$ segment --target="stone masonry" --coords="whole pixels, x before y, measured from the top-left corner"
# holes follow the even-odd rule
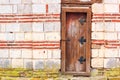
[[[120,6],[120,0],[113,0],[115,1],[107,0],[103,0],[103,3],[99,3],[99,4],[97,3],[92,5],[92,10],[93,14],[92,19],[92,32],[91,36],[92,42],[92,47],[91,51],[92,55],[91,54],[92,58],[91,63],[92,68],[109,68],[116,67],[120,66],[120,59],[119,61],[120,55],[120,42],[119,44],[120,38],[120,32],[119,34],[120,28],[120,19],[119,21],[120,13],[120,9],[119,4]]]
[[[10,67],[14,68],[18,67],[29,68],[38,69],[42,69],[48,65],[50,69],[51,68],[56,65],[60,70],[61,54],[60,45],[61,35],[60,37],[61,24],[60,20],[61,6],[61,0],[0,0],[0,67],[4,68],[8,68]],[[92,14],[93,12],[92,20],[91,43],[91,68],[106,68],[115,67],[120,65],[120,13],[120,0],[103,0],[102,3],[96,3],[92,5]]]
[[[25,68],[42,69],[47,66],[51,69],[53,65],[56,65],[59,69],[60,67],[60,58],[61,58],[60,41],[60,0],[0,0],[0,67],[5,68],[15,68],[19,67],[20,68]]]

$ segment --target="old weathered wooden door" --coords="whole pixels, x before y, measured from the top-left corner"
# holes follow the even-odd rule
[[[90,69],[90,40],[91,24],[91,10],[88,8],[74,8],[68,7],[70,8],[62,8],[62,36],[61,34],[62,38],[61,42],[62,56],[62,63],[61,68],[62,66],[62,72],[65,73],[70,73],[82,75],[89,75]]]

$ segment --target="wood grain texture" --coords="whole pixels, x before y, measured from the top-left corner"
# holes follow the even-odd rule
[[[84,72],[84,73],[88,74],[90,71],[90,50],[91,44],[90,40],[91,24],[91,9],[89,8],[85,8],[85,9],[77,7],[78,8],[65,7],[63,8],[62,9],[62,32],[61,30],[62,34],[61,36],[62,38],[61,42],[62,58],[62,72],[65,73],[71,73],[76,74],[74,73],[79,73],[79,74]],[[82,56],[85,58],[86,58],[86,62],[83,62],[83,64],[79,64],[81,63],[77,60]],[[82,36],[83,37],[87,40],[82,45],[79,40],[79,38],[80,40]],[[87,19],[86,20],[82,25],[80,22],[79,22],[81,18]]]

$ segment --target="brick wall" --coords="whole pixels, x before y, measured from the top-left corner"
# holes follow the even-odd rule
[[[92,19],[92,32],[91,36],[92,40],[92,48],[91,53],[92,51],[92,57],[91,64],[92,68],[108,68],[120,66],[120,0],[103,0],[103,3],[97,3],[92,5],[93,18]]]
[[[45,67],[46,66],[51,66],[48,68],[52,68],[52,65],[56,65],[59,69],[61,55],[60,44],[60,38],[61,40],[60,33],[60,27],[61,29],[60,20],[60,6],[61,0],[0,0],[0,67],[14,67],[12,68],[21,67],[28,68],[41,69]],[[120,22],[120,0],[103,0],[103,3],[96,3],[92,5],[92,10],[93,14],[92,19],[92,31],[91,36],[92,42],[91,53],[91,64],[92,68],[106,68],[118,66],[120,55]]]
[[[60,0],[0,0],[0,67],[4,67],[6,68],[10,67],[14,68],[19,67],[28,68],[41,69],[47,66],[49,66],[49,68],[52,68],[53,65],[56,66],[60,67],[60,56],[61,58],[60,51],[61,53],[60,46],[60,2],[61,4]]]

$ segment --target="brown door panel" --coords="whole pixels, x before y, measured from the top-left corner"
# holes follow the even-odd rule
[[[89,72],[90,60],[89,61],[90,57],[90,45],[88,45],[86,44],[90,42],[90,39],[87,37],[91,35],[88,32],[88,28],[91,27],[87,25],[90,25],[88,18],[89,17],[88,13],[89,15],[89,9],[87,9],[69,8],[65,9],[67,8],[63,9],[62,19],[63,17],[62,21],[65,21],[63,22],[62,23],[62,41],[64,38],[65,44],[64,42],[65,48],[61,47],[62,49],[62,61],[63,59],[64,61],[64,66],[62,70],[63,71],[66,73],[70,72],[71,73],[83,73],[81,72],[87,73]],[[63,65],[63,61],[62,62]]]

